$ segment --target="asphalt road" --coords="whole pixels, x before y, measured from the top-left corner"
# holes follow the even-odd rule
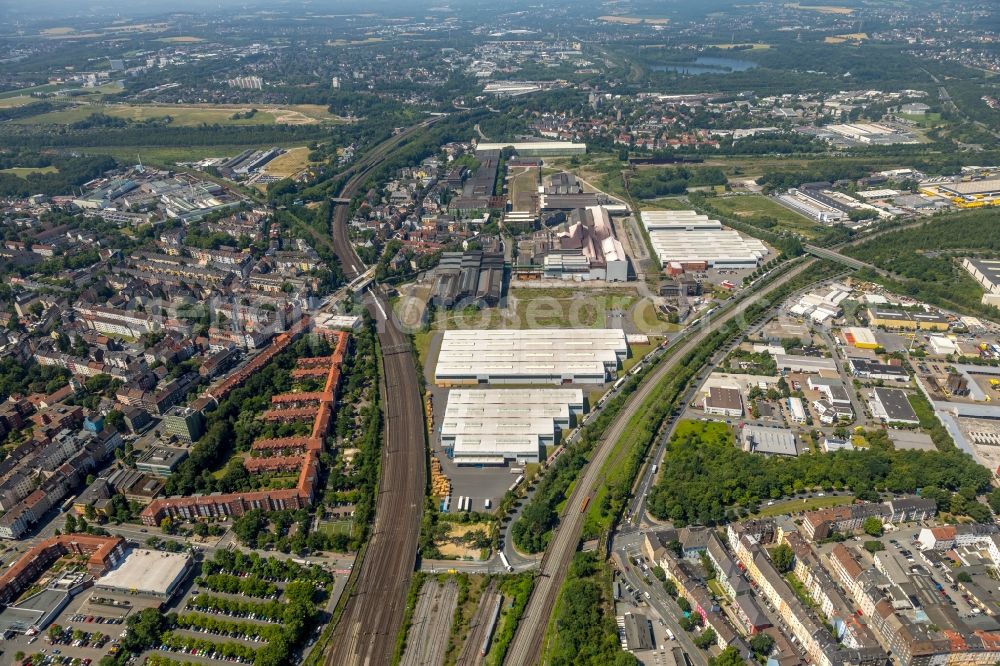
[[[645,380],[612,423],[574,488],[542,563],[540,574],[514,637],[505,663],[509,666],[528,666],[539,661],[544,636],[559,590],[566,576],[569,564],[578,546],[585,515],[578,510],[585,497],[590,496],[600,480],[601,469],[635,412],[680,359],[700,345],[716,328],[741,315],[748,308],[813,264],[812,260],[806,261],[778,278],[764,290],[750,295],[732,309],[715,320],[712,326],[701,329],[672,353],[672,360],[661,363]]]
[[[679,644],[689,656],[694,666],[707,666],[707,657],[705,652],[695,646],[689,633],[680,628],[677,618],[681,616],[681,610],[672,599],[668,598],[662,584],[651,575],[643,576],[632,558],[636,555],[642,555],[643,532],[631,527],[627,532],[620,534],[615,542],[614,551],[625,565],[621,573],[621,578],[641,594],[649,592],[650,596],[646,601],[647,605],[656,612],[675,636]],[[651,579],[651,584],[647,584],[646,578]]]

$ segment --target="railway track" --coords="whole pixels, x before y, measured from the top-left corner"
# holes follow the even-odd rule
[[[716,320],[716,326],[704,329],[672,352],[670,360],[663,361],[640,386],[609,427],[565,505],[563,514],[541,564],[539,575],[524,613],[519,623],[505,662],[506,666],[529,666],[540,660],[544,637],[559,591],[566,576],[570,562],[578,546],[585,516],[580,507],[586,498],[591,496],[600,478],[602,467],[613,451],[615,443],[621,438],[628,423],[654,389],[681,358],[701,344],[716,328],[741,315],[748,308],[813,264],[815,260],[810,260],[793,269],[779,278],[764,291],[753,294]]]
[[[488,589],[483,592],[479,605],[470,623],[469,631],[462,649],[456,662],[456,666],[480,666],[486,661],[481,651],[487,634],[492,627],[492,614],[500,593],[496,588],[496,584],[491,582]]]
[[[407,593],[415,566],[425,486],[425,466],[424,417],[415,363],[411,353],[398,352],[383,356],[381,389],[384,418],[384,436],[375,523],[356,583],[334,631],[324,662],[330,666],[365,666],[389,663],[403,616]],[[388,300],[376,285],[364,294],[365,305],[377,323],[380,349],[409,349],[409,341],[392,317]],[[382,143],[353,168],[352,174],[340,192],[339,198],[350,200],[367,177],[399,144],[439,119],[433,118],[409,129]],[[350,281],[367,270],[348,239],[347,227],[349,207],[340,203],[334,211],[331,231],[335,249],[345,275]]]

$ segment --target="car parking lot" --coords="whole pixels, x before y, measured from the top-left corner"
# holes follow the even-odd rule
[[[113,608],[93,603],[90,594],[85,591],[72,599],[67,606],[41,633],[33,636],[16,634],[0,644],[5,656],[22,652],[28,655],[43,654],[45,664],[74,664],[78,666],[87,662],[98,663],[105,655],[117,653],[127,616],[132,607]],[[61,635],[49,634],[53,627],[62,629]],[[94,607],[107,610],[95,612]],[[12,658],[2,663],[14,663]]]

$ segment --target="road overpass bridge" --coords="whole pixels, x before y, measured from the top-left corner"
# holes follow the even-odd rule
[[[870,264],[839,253],[833,250],[812,245],[805,245],[804,248],[806,252],[820,258],[836,262],[856,270],[866,268],[882,274],[885,272]]]

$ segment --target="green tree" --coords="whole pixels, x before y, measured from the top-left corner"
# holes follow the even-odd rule
[[[248,545],[255,545],[257,537],[267,526],[267,520],[263,511],[259,509],[253,509],[237,519],[233,524],[233,532],[242,543]]]
[[[782,543],[770,551],[772,561],[774,565],[779,572],[785,573],[789,571],[793,568],[794,554],[790,546],[786,543]]]
[[[174,524],[172,519],[168,516],[163,518],[160,522],[160,528],[164,533],[169,534],[174,534]]]
[[[762,632],[756,634],[751,638],[750,643],[751,647],[756,654],[766,657],[770,654],[774,646],[774,639],[768,634]]]
[[[146,608],[136,614],[130,615],[127,622],[129,631],[123,642],[123,646],[130,651],[137,653],[154,645],[160,644],[162,635],[168,626],[166,617],[157,610],[152,608]]]
[[[64,533],[70,534],[71,533],[75,533],[77,530],[77,523],[75,515],[71,512],[67,513],[64,525]]]
[[[716,657],[709,658],[709,666],[743,666],[744,662],[736,648],[732,646],[729,646]],[[766,636],[766,634],[759,634],[756,636]]]
[[[873,517],[866,518],[862,526],[865,533],[874,537],[880,537],[883,533],[883,526],[882,522],[878,517],[872,516]]]
[[[716,632],[711,628],[707,628],[693,640],[695,644],[698,648],[706,649],[716,643]]]
[[[994,488],[988,496],[988,500],[989,506],[993,512],[993,513],[1000,514],[1000,488]]]
[[[123,412],[116,409],[111,409],[106,416],[106,423],[111,427],[118,431],[125,431],[125,420]]]
[[[880,541],[876,540],[864,541],[864,548],[869,552],[873,554],[877,552],[885,550],[885,545]]]

